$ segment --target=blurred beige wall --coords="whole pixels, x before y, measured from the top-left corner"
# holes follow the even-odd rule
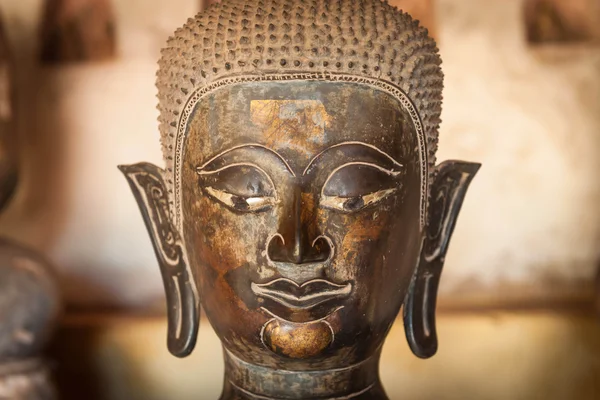
[[[530,47],[526,42],[522,0],[433,0],[435,31],[444,61],[446,87],[439,160],[454,158],[484,163],[467,196],[447,260],[441,290],[446,300],[461,299],[477,302],[525,302],[556,298],[589,297],[600,250],[600,48],[586,45]],[[26,242],[48,254],[63,274],[63,286],[70,303],[82,306],[141,306],[163,303],[159,272],[139,212],[125,181],[115,165],[143,160],[161,164],[154,81],[158,52],[169,34],[197,11],[199,0],[113,0],[121,58],[112,62],[43,68],[36,65],[36,32],[42,7],[41,0],[4,0],[0,4],[18,60],[23,174],[21,185],[14,202],[0,220],[0,232]]]

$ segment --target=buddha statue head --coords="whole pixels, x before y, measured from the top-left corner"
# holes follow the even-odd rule
[[[454,160],[435,165],[443,81],[437,45],[412,17],[379,0],[224,0],[191,19],[170,38],[159,63],[158,81],[161,137],[166,164],[164,169],[145,163],[120,167],[126,176],[142,212],[159,260],[167,296],[170,352],[185,357],[194,347],[201,305],[224,347],[226,362],[226,398],[252,398],[317,398],[342,397],[359,393],[370,399],[383,397],[377,376],[377,365],[383,341],[402,307],[408,341],[415,355],[425,358],[436,353],[435,311],[437,290],[446,251],[466,190],[480,165]]]

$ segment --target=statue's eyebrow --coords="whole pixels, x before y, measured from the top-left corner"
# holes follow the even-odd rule
[[[274,155],[279,158],[294,178],[296,176],[294,172],[288,162],[276,151],[264,145],[255,143],[248,143],[235,146],[224,151],[214,156],[205,162],[200,166],[196,168],[196,171],[201,171],[213,162],[219,158],[233,151],[244,148],[258,148],[266,150]]]
[[[348,141],[346,142],[342,142],[331,146],[323,150],[312,158],[304,170],[302,175],[306,175],[306,174],[314,163],[324,154],[333,149],[348,146],[363,146],[371,150],[376,152],[381,155],[396,167],[403,167],[403,165],[397,161],[391,156],[373,145],[367,143],[356,141]]]

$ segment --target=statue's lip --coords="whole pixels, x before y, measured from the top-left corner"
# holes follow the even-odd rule
[[[308,309],[335,298],[347,297],[352,291],[352,283],[340,284],[336,284],[323,279],[315,279],[299,284],[287,278],[279,278],[263,284],[251,283],[251,289],[257,296],[270,299],[284,306],[294,309]]]

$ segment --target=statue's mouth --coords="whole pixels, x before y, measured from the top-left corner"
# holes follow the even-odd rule
[[[291,280],[284,278],[279,278],[267,283],[259,284],[252,282],[251,289],[255,295],[262,298],[269,299],[285,307],[298,311],[311,309],[317,306],[334,299],[346,298],[352,291],[352,283],[340,284],[336,284],[323,279],[315,279],[299,284]]]

